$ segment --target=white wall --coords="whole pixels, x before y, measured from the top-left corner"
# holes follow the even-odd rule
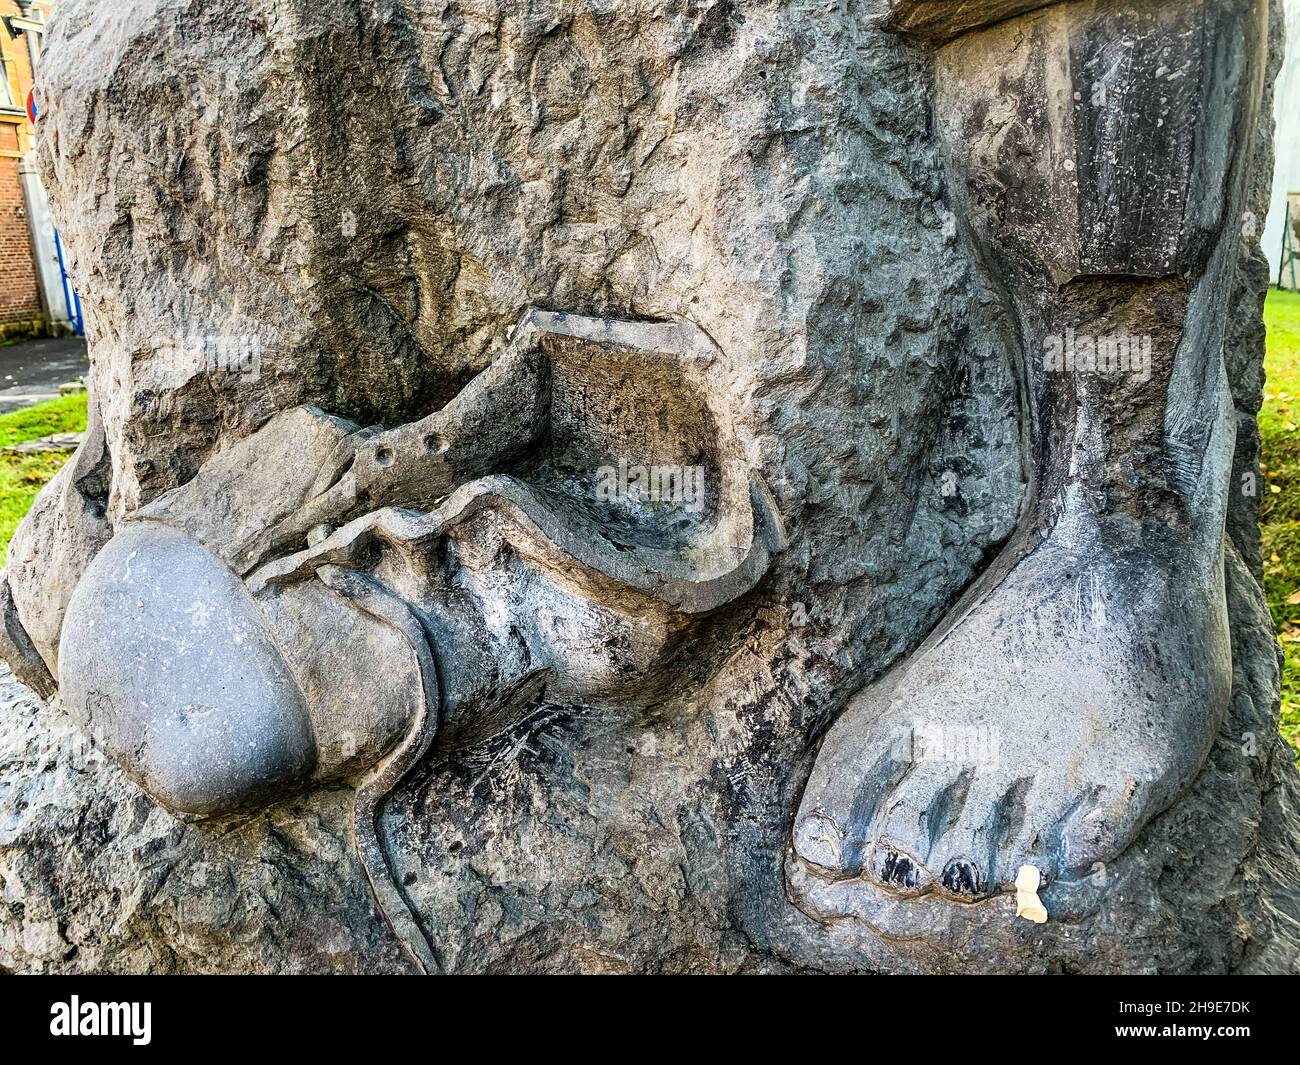
[[[1276,165],[1270,209],[1263,236],[1263,250],[1270,263],[1271,277],[1276,281],[1280,257],[1288,191],[1300,192],[1300,0],[1283,0],[1287,24],[1288,40],[1285,58],[1275,86],[1276,150]],[[1300,263],[1297,263],[1297,276],[1300,276]]]
[[[19,162],[19,175],[24,194],[42,300],[51,325],[69,327],[70,319],[67,296],[55,243],[55,232],[47,197],[38,175],[36,167],[30,156]]]

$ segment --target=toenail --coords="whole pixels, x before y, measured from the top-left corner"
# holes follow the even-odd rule
[[[909,889],[915,889],[920,882],[920,869],[914,859],[899,850],[883,849],[878,852],[875,868],[877,879],[883,884]]]
[[[970,897],[974,897],[980,895],[980,872],[975,863],[965,859],[952,859],[944,868],[941,881],[945,889],[956,895]]]

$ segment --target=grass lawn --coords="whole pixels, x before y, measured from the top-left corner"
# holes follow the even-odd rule
[[[52,453],[23,456],[0,452],[0,567],[5,564],[9,542],[19,522],[30,507],[41,487],[52,478],[67,459],[68,454]],[[57,433],[83,431],[86,426],[86,393],[81,393],[49,401],[12,413],[0,415],[0,448]]]
[[[1264,406],[1260,418],[1263,441],[1263,469],[1266,487],[1261,505],[1265,568],[1265,589],[1286,655],[1282,688],[1282,732],[1300,750],[1300,294],[1270,291],[1264,315],[1268,329],[1267,382]]]

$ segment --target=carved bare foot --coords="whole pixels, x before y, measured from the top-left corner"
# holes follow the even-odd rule
[[[860,879],[863,889],[910,897],[936,891],[965,901],[1011,890],[1020,865],[1037,865],[1047,881],[1078,878],[1118,856],[1148,820],[1172,803],[1202,764],[1228,698],[1231,672],[1226,616],[1217,560],[1193,559],[1170,538],[1158,543],[1143,539],[1101,555],[1082,555],[1059,535],[1037,546],[1010,574],[896,672],[858,697],[825,739],[795,823],[794,851],[806,871],[823,880]]]
[[[936,108],[956,197],[983,262],[997,270],[1011,300],[1023,357],[1031,480],[1026,515],[1012,544],[914,657],[856,698],[823,743],[795,820],[788,881],[797,905],[817,918],[853,915],[890,934],[931,935],[942,918],[917,917],[919,898],[973,901],[1011,890],[1020,865],[1035,865],[1049,884],[1077,879],[1120,856],[1150,819],[1174,802],[1200,769],[1226,708],[1231,679],[1221,548],[1235,426],[1222,359],[1222,314],[1235,242],[1197,240],[1197,218],[1239,212],[1242,156],[1230,148],[1231,131],[1249,123],[1257,65],[1228,70],[1213,60],[1218,41],[1262,38],[1264,7],[1253,0],[1180,0],[1163,5],[1062,4],[963,36],[966,22],[932,36],[948,42],[936,54]],[[1116,152],[1110,130],[1117,113],[1145,149],[1140,165]],[[996,5],[958,5],[966,12],[998,13]],[[913,7],[896,4],[903,28]]]

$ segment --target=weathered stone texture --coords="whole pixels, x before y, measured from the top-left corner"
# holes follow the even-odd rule
[[[62,0],[42,70],[42,158],[93,333],[92,399],[102,415],[108,458],[69,496],[70,473],[42,495],[43,521],[62,521],[74,502],[89,531],[59,535],[82,550],[287,409],[309,403],[361,425],[410,423],[443,406],[495,358],[527,308],[698,325],[722,353],[710,379],[733,411],[738,448],[771,490],[788,540],[759,588],[707,620],[708,654],[674,662],[663,691],[619,709],[544,701],[508,731],[435,752],[395,793],[381,820],[386,851],[445,968],[454,971],[1292,971],[1300,955],[1295,767],[1276,730],[1277,649],[1259,589],[1254,502],[1234,494],[1227,570],[1234,659],[1232,709],[1192,795],[1159,819],[1113,869],[1102,910],[1038,928],[1013,920],[1007,897],[985,906],[959,939],[894,951],[851,922],[815,923],[790,904],[783,879],[791,824],[820,734],[850,695],[918,645],[1012,533],[1025,491],[1019,401],[1002,299],[958,230],[934,122],[930,55],[880,28],[885,2],[558,0],[377,0],[373,3]],[[397,971],[408,964],[374,907],[349,835],[350,790],[326,784],[260,812],[195,824],[176,819],[78,740],[67,715],[6,680],[0,714],[0,969],[18,972]],[[1256,467],[1261,354],[1259,250],[1243,239],[1228,364],[1241,426],[1236,476]],[[26,628],[48,666],[67,597],[53,571],[21,556]],[[1263,217],[1270,160],[1262,117],[1251,207]],[[224,366],[216,336],[257,355],[258,368]]]

